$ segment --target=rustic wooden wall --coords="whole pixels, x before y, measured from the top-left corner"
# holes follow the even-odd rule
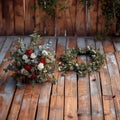
[[[99,33],[103,32],[104,24],[105,21],[103,15],[102,17],[102,12],[100,8],[100,3],[96,0],[94,0],[95,4],[89,9],[88,10],[87,5],[80,4],[79,5],[78,0],[67,0],[65,4],[69,5],[70,7],[70,9],[63,11],[62,12],[57,9],[56,8],[56,12],[59,17],[60,18],[50,17],[45,18],[47,19],[42,19],[45,14],[40,8],[38,8],[34,10],[30,9],[30,6],[33,5],[37,4],[37,1],[39,0],[0,0],[0,35],[7,35],[22,34],[20,35],[28,34],[32,33],[35,28],[40,31],[40,34],[43,35],[54,35],[58,36],[65,35],[71,36],[69,35],[95,35],[98,31]],[[116,28],[115,26],[117,25],[114,25],[112,30],[110,31],[113,33],[115,33]]]

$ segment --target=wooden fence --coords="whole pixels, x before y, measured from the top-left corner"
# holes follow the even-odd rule
[[[56,36],[66,35],[70,36],[71,35],[93,35],[97,33],[97,32],[101,33],[103,31],[104,23],[105,21],[103,15],[102,17],[102,12],[100,8],[100,4],[97,0],[93,0],[95,1],[95,3],[89,10],[86,5],[85,7],[83,4],[80,4],[76,1],[78,0],[67,0],[67,2],[66,4],[70,6],[70,9],[62,12],[58,10],[56,10],[57,16],[59,16],[59,19],[54,17],[48,17],[47,19],[43,20],[43,17],[45,13],[39,8],[38,8],[35,10],[31,10],[30,7],[31,5],[35,5],[36,4],[38,0],[0,0],[0,35],[5,35],[24,34],[28,34],[32,33],[35,28],[37,28],[39,30],[41,35],[58,35]],[[116,29],[116,25],[115,24],[111,30],[111,33],[115,33]]]

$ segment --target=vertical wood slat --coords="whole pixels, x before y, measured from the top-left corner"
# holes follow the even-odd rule
[[[45,24],[43,20],[44,14],[42,10],[38,5],[39,0],[35,0],[35,7],[36,5],[35,14],[35,29],[38,30],[41,35],[45,34],[44,33],[44,24]]]
[[[59,7],[58,9],[57,7],[56,12],[57,17],[55,19],[55,35],[58,36],[64,36],[65,35],[66,27],[65,16],[65,12],[64,11],[60,11]],[[59,1],[59,4],[61,4],[63,3]]]
[[[85,20],[86,22],[85,10],[85,6],[77,1],[77,7],[76,5],[77,9],[76,20],[76,34],[79,35],[86,35],[86,27]]]
[[[6,35],[13,35],[14,33],[14,7],[13,0],[6,0],[4,3],[4,15],[5,23],[4,28],[5,26],[5,31]]]
[[[98,1],[97,0],[93,0],[93,4],[94,2],[93,6],[88,9],[87,10],[88,14],[86,19],[88,20],[86,20],[87,24],[86,22],[87,35],[94,35],[96,33],[97,25],[97,7]]]
[[[2,2],[3,4],[2,0],[0,0],[0,35],[3,35],[4,34],[4,30],[3,27],[4,29],[3,24],[4,26],[3,21],[3,6]]]
[[[15,0],[9,0],[5,1],[1,0],[0,3],[0,12],[3,14],[0,14],[0,34],[4,35],[23,34],[27,34],[31,33],[34,29],[34,25],[39,30],[41,35],[64,35],[65,33],[65,31],[67,31],[67,35],[75,35],[73,34],[82,35],[95,35],[96,32],[103,33],[104,26],[105,20],[104,16],[102,14],[101,6],[99,1],[98,0],[94,0],[94,5],[88,10],[87,8],[85,13],[85,6],[83,6],[80,2],[79,4],[79,0],[67,0],[66,5],[66,6],[70,6],[70,9],[61,12],[58,7],[56,10],[57,17],[47,17],[47,18],[43,20],[45,13],[39,8],[38,7],[35,11],[30,9],[30,6],[33,5],[38,4],[36,3],[40,0],[19,0],[21,1]],[[114,24],[112,27],[111,34],[114,34],[116,31],[116,22],[114,19]],[[87,32],[86,30],[87,28]]]
[[[24,34],[24,5],[23,0],[19,0],[18,2],[18,0],[14,0],[14,5],[15,19],[14,23],[15,25],[15,33],[18,34]]]
[[[75,0],[69,0],[66,2],[66,6],[69,6],[71,8],[65,11],[66,15],[66,32],[68,36],[73,35],[75,34],[76,30],[75,31],[76,27],[75,29],[76,19],[76,7],[77,1]]]
[[[105,20],[103,15],[102,14],[101,5],[99,0],[98,2],[98,7],[97,16],[98,16],[97,20],[98,18],[97,23],[97,32],[100,33],[104,33],[104,26]]]
[[[35,5],[34,0],[25,0],[25,34],[29,34],[33,32],[34,29],[35,19],[34,19],[35,17],[34,14],[35,16],[34,9],[31,9],[33,8],[31,7]]]

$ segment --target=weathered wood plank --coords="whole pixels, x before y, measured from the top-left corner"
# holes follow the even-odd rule
[[[117,62],[119,69],[120,72],[120,51],[117,52],[115,52]]]
[[[108,39],[104,41],[103,42],[104,51],[107,53],[108,52],[114,52],[115,51],[114,48],[112,41],[109,39]]]
[[[3,11],[3,1],[1,0],[0,3],[0,13],[1,11],[0,18],[0,35],[3,35],[5,31],[4,32],[5,28],[4,30],[4,24]]]
[[[73,0],[70,0],[66,1],[66,6],[69,6],[71,8],[65,11],[66,15],[66,33],[68,36],[73,35],[75,34],[76,30],[75,28],[76,24],[76,7],[77,1]]]
[[[56,67],[55,69],[55,73],[54,73],[57,79],[58,80],[56,85],[53,85],[52,90],[51,98],[50,109],[49,118],[50,120],[57,119],[61,119],[59,120],[63,119],[64,115],[63,117],[64,105],[64,76],[60,76],[62,75],[58,72],[58,68]],[[59,55],[64,53],[65,51],[66,43],[66,39],[62,38],[64,37],[59,37],[58,39],[56,52],[56,56],[57,60],[58,60],[60,56]]]
[[[35,26],[36,30],[38,30],[42,36],[44,33],[44,28],[45,22],[43,21],[44,15],[44,14],[42,10],[38,5],[39,0],[35,0],[35,7],[36,5],[35,14]]]
[[[31,85],[27,85],[25,91],[23,99],[21,106],[21,108],[19,114],[18,120],[27,120],[31,118],[29,118],[30,114],[29,115],[30,110],[29,112],[30,108],[31,101],[32,91],[33,89]]]
[[[116,77],[120,75],[119,72],[118,65],[114,54],[112,53],[107,53],[106,56],[107,61],[108,69],[110,76],[110,77],[115,76],[116,76]]]
[[[98,18],[97,25],[97,29],[98,33],[101,33],[99,34],[104,33],[104,29],[105,19],[103,16],[101,8],[101,4],[99,0],[98,3],[98,16],[97,20]]]
[[[102,89],[103,106],[104,110],[104,119],[107,120],[116,120],[116,116],[114,102],[112,98],[113,94],[112,93],[111,82],[107,67],[106,60],[105,63],[100,70],[101,85]],[[96,47],[100,49],[101,53],[105,53],[104,52],[103,46],[101,41],[96,41]]]
[[[91,116],[90,101],[90,97],[89,86],[90,88],[89,83],[89,79],[87,74],[85,77],[79,77],[78,80],[78,119],[85,120],[91,120]],[[77,37],[77,46],[80,48],[84,48],[86,47],[86,43],[85,38],[83,38],[79,37],[78,39]],[[86,56],[78,56],[77,59],[78,62],[81,63],[85,62],[86,64]]]
[[[1,51],[0,52],[0,65],[2,63],[3,59],[4,58],[6,53],[8,50],[10,46],[13,41],[14,38],[12,37],[7,37],[3,47]]]
[[[117,39],[114,38],[113,40],[112,38],[114,46],[116,51],[120,51],[120,39],[119,38]]]
[[[89,77],[90,81],[90,87],[91,101],[91,105],[92,115],[92,119],[94,120],[98,119],[96,120],[103,120],[103,114],[102,101],[101,92],[100,81],[99,74],[96,72],[92,73],[91,73]],[[87,45],[91,46],[95,48],[95,44],[94,39],[87,39]],[[96,79],[96,81],[93,81],[93,79]]]
[[[49,108],[49,104],[51,89],[51,83],[45,83],[41,85],[40,88],[40,95],[38,101],[38,108],[36,118],[36,120],[41,120],[39,119],[47,120],[48,119],[48,115],[49,111],[48,112]]]
[[[57,17],[55,19],[55,35],[58,36],[64,36],[66,31],[66,27],[65,16],[65,12],[60,10],[58,7],[56,10],[56,13]],[[59,4],[62,4],[61,0],[60,2],[59,0]]]
[[[4,13],[5,23],[4,28],[5,26],[5,34],[8,35],[13,35],[14,31],[14,11],[13,0],[6,0],[8,1],[4,2],[4,7],[3,5],[4,9]],[[9,29],[8,30],[8,28],[9,28]]]
[[[1,36],[0,39],[0,52],[2,48],[6,38],[5,36]]]
[[[120,76],[117,77],[116,75],[115,77],[111,77],[111,84],[112,88],[113,96],[115,107],[117,118],[119,120],[120,116],[120,101],[119,103],[120,99],[120,94],[119,96],[120,86],[119,88],[120,84]]]
[[[64,111],[63,113],[64,109],[63,111],[64,105],[64,96],[58,96],[60,95],[56,96],[52,96],[51,99],[50,111],[49,120],[63,120],[64,116]]]
[[[7,118],[8,113],[10,108],[10,104],[11,105],[15,90],[15,80],[11,77],[9,77],[6,84],[5,83],[4,87],[1,87],[0,92],[0,119],[2,120],[6,120]]]
[[[35,19],[34,13],[34,9],[31,9],[32,6],[34,6],[34,0],[25,0],[25,21],[24,19],[25,23],[25,34],[29,34],[33,32],[34,28],[35,21],[34,17]]]
[[[71,118],[75,120],[79,119],[78,118],[77,113],[77,76],[75,72],[68,72],[65,76],[65,111],[64,116],[66,120],[69,120]],[[75,48],[76,46],[76,39],[72,38],[68,38],[67,43],[67,49],[70,48]]]
[[[93,6],[88,9],[88,13],[87,20],[88,23],[86,23],[87,27],[87,34],[90,35],[95,35],[97,28],[96,24],[97,26],[97,7],[98,1],[96,0],[91,1],[94,3]]]
[[[76,23],[76,34],[79,35],[86,35],[86,27],[85,20],[86,22],[85,10],[85,6],[78,1],[77,4],[76,8],[77,7]]]
[[[24,1],[20,0],[21,1],[15,0],[14,0],[14,4],[15,18],[15,24],[14,22],[15,26],[15,33],[18,34],[24,34],[24,17],[25,13],[24,8]]]
[[[51,36],[55,35],[55,18],[51,16],[47,16],[45,19],[44,33],[44,35],[48,35]]]
[[[24,93],[25,92],[25,88],[19,89],[18,87],[17,89],[14,96],[13,103],[12,103],[8,117],[8,120],[17,120],[19,115],[19,111],[21,107],[22,102]]]

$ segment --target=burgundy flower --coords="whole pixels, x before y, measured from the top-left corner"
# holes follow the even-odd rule
[[[33,52],[33,50],[32,49],[28,49],[29,50],[25,50],[27,51],[25,52],[27,56],[28,54],[30,56]]]
[[[46,63],[46,59],[44,58],[40,58],[39,61],[40,62],[44,64]]]
[[[32,67],[30,64],[26,64],[24,67],[25,70],[30,71]]]
[[[36,79],[37,77],[37,75],[36,74],[32,74],[30,78],[32,80]]]

